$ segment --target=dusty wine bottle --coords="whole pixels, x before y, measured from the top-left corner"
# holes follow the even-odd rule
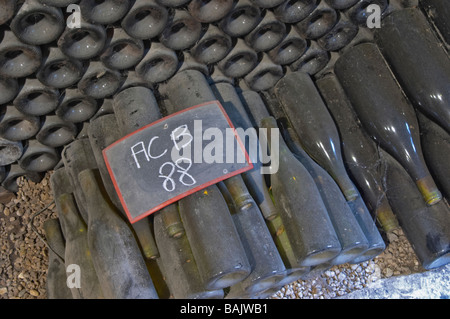
[[[359,0],[325,0],[332,8],[340,10],[346,9],[356,4]]]
[[[2,25],[8,22],[14,15],[16,11],[17,1],[15,0],[1,0],[0,3],[2,10],[0,14],[0,25]]]
[[[307,47],[307,43],[298,33],[295,28],[291,28],[290,30],[281,42],[274,48],[267,52],[273,62],[277,64],[284,65],[291,64],[302,56],[306,51]]]
[[[148,82],[152,84],[163,82],[169,79],[177,70],[179,62],[177,55],[175,51],[171,49],[166,47],[158,42],[152,42],[149,50],[143,58],[138,64],[135,68],[137,74]]]
[[[100,61],[91,61],[88,68],[80,80],[77,85],[78,89],[84,94],[95,99],[101,99],[109,97],[116,93],[120,86],[123,79],[121,74],[119,71],[111,69],[107,67]]]
[[[174,9],[172,14],[169,16],[168,23],[164,30],[159,36],[159,41],[165,46],[173,50],[185,50],[190,48],[197,42],[201,35],[202,31],[202,27],[201,23],[192,17],[189,12],[179,9]]]
[[[240,78],[246,75],[255,68],[258,62],[258,58],[257,54],[253,49],[249,47],[243,39],[238,38],[234,46],[224,59],[218,62],[217,66],[223,73],[225,75],[232,78]]]
[[[23,152],[23,145],[21,141],[12,141],[2,138],[0,138],[0,166],[5,166],[11,164],[15,162],[22,156]]]
[[[41,143],[50,147],[57,148],[65,145],[69,143],[74,140],[76,136],[78,131],[76,125],[73,123],[64,121],[56,115],[46,115],[45,118],[39,131],[36,135],[36,139]]]
[[[188,10],[193,17],[198,21],[202,23],[211,23],[216,22],[220,20],[226,16],[232,8],[234,1],[230,0],[210,0],[206,1],[198,0],[191,0],[188,6]]]
[[[137,64],[144,57],[144,44],[142,40],[131,37],[121,28],[113,28],[108,32],[113,34],[108,38],[106,46],[107,46],[106,50],[101,54],[100,59],[105,66],[111,69],[118,70],[123,70],[131,68]]]
[[[425,159],[430,170],[441,190],[444,196],[450,202],[450,179],[447,177],[450,176],[450,160],[448,160],[450,155],[450,135],[440,126],[431,120],[420,112],[417,112],[420,130],[422,144]]]
[[[9,164],[9,168],[5,170],[5,175],[1,185],[7,190],[16,194],[18,191],[17,179],[20,177],[24,177],[36,183],[38,183],[42,180],[43,176],[41,173],[31,172],[25,171],[18,163],[14,163],[10,165]]]
[[[290,1],[286,1],[281,4],[274,9],[275,16],[283,23],[296,23],[301,21],[307,17],[310,13],[314,11],[320,1],[316,0],[292,0]]]
[[[21,7],[15,15],[10,24],[10,28],[21,41],[27,44],[34,45],[42,45],[50,43],[58,39],[65,27],[65,20],[61,9],[56,7],[44,5],[39,0],[25,0]]]
[[[181,235],[176,238],[170,235],[170,231],[166,227],[162,212],[155,213],[154,219],[154,229],[156,241],[161,254],[157,261],[166,280],[171,294],[176,299],[223,299],[224,293],[222,289],[214,290],[207,290],[204,285],[199,273],[189,242],[185,234]],[[177,210],[176,212],[178,221],[177,224],[181,224],[181,220]]]
[[[183,198],[179,201],[180,213],[199,271],[207,289],[216,289],[228,287],[241,281],[250,274],[251,268],[244,249],[225,200],[216,185],[212,185],[203,190]],[[204,75],[197,70],[186,70],[175,75],[167,84],[167,93],[170,101],[177,111],[203,103],[217,100],[214,95]]]
[[[129,10],[130,2],[129,0],[105,0],[101,1],[85,0],[81,0],[79,4],[81,11],[82,16],[90,22],[95,24],[104,25],[112,24],[122,19]]]
[[[69,28],[67,27],[57,41],[57,45],[64,54],[72,58],[82,60],[87,60],[97,56],[103,51],[106,41],[106,30],[103,25],[93,24],[86,22],[81,15],[80,26],[79,28]]]
[[[88,120],[96,113],[98,108],[97,101],[95,98],[86,95],[82,93],[79,89],[75,88],[68,88],[64,90],[64,91],[59,104],[55,112],[62,120],[69,122],[75,123],[79,123],[84,122]]]
[[[266,53],[263,53],[261,59],[253,70],[243,78],[252,90],[259,91],[263,91],[267,90],[271,88],[282,78],[284,74],[282,66],[274,63]]]
[[[424,201],[414,182],[402,166],[393,158],[385,154],[389,161],[387,177],[387,196],[394,212],[398,218],[408,240],[411,244],[422,265],[426,269],[431,269],[440,267],[450,262],[450,225],[448,217],[450,213],[448,205],[443,200],[434,205],[429,207]]]
[[[14,78],[9,78],[1,77],[0,80],[0,104],[5,104],[13,100],[17,95],[20,89],[19,87],[18,80]]]
[[[93,169],[97,167],[94,155],[93,155],[89,140],[86,137],[81,139],[77,139],[64,147],[62,154],[63,163],[67,173],[70,178],[70,182],[72,186],[74,196],[81,215],[87,225],[88,220],[88,216],[86,204],[83,193],[80,187],[77,176],[82,170],[91,168]]]
[[[375,34],[375,39],[381,51],[403,89],[413,105],[442,126],[450,133],[450,110],[448,106],[450,102],[450,91],[447,86],[450,81],[450,58],[432,31],[423,14],[417,8],[408,8],[403,10],[395,11],[383,19],[382,27]]]
[[[334,178],[347,200],[354,200],[357,196],[357,192],[345,169],[342,158],[339,134],[331,116],[326,107],[310,76],[306,73],[297,71],[286,75],[275,86],[274,91],[280,103],[298,136],[306,152]],[[297,88],[303,87],[301,91]]]
[[[35,136],[39,130],[40,124],[40,118],[35,116],[26,115],[17,110],[17,108],[12,105],[7,105],[6,108],[2,109],[0,113],[2,113],[0,123],[0,136],[11,141],[21,141],[29,139]]]
[[[85,65],[80,61],[67,56],[57,47],[52,46],[43,48],[43,64],[37,72],[36,75],[40,82],[47,86],[58,89],[63,89],[71,86],[77,83],[81,78],[85,71]]]
[[[55,170],[50,178],[50,182],[59,218],[61,225],[61,229],[65,239],[64,261],[66,270],[68,269],[72,271],[72,265],[79,265],[79,285],[69,285],[74,299],[99,299],[104,297],[93,263],[90,250],[88,246],[88,238],[87,227],[85,223],[82,219],[74,197],[72,193],[73,189],[69,176],[64,167]]]
[[[280,43],[286,34],[286,25],[278,20],[276,18],[272,11],[267,10],[259,23],[249,34],[245,36],[245,40],[249,46],[257,52],[266,51],[272,49]]]
[[[219,22],[219,26],[225,33],[234,38],[239,37],[243,37],[249,33],[257,26],[261,19],[261,12],[260,8],[249,0],[241,0],[234,3],[233,7],[229,13]]]
[[[306,51],[301,57],[290,64],[289,67],[291,71],[301,71],[307,73],[312,76],[316,74],[326,67],[330,60],[330,54],[320,46],[316,41],[312,40],[309,46]]]
[[[326,2],[322,1],[306,18],[295,24],[295,27],[301,36],[307,39],[317,39],[323,36],[331,30],[339,20],[339,16],[335,9],[331,8]]]
[[[61,230],[60,224],[58,219],[49,219],[44,222],[43,227],[48,246],[48,264],[46,285],[47,299],[73,299],[72,294],[66,283],[67,279],[67,275],[64,262],[65,242]]]
[[[345,47],[354,39],[357,34],[359,29],[357,25],[348,20],[345,15],[340,15],[340,19],[332,29],[323,36],[317,40],[318,44],[325,50],[330,51],[337,51]]]
[[[85,169],[78,174],[79,183],[85,198],[89,217],[88,226],[88,241],[94,266],[98,275],[105,297],[113,299],[159,299],[153,283],[136,241],[129,226],[120,218],[119,214],[105,196],[104,190],[97,170],[91,169]]]
[[[270,185],[275,204],[278,209],[289,239],[294,250],[298,250],[298,264],[302,266],[315,266],[331,260],[341,252],[342,248],[319,192],[313,179],[306,169],[293,155],[280,135],[276,121],[272,116],[262,120],[261,127],[267,129],[267,142],[271,151],[275,150],[272,143],[274,131],[278,133],[279,153],[278,159],[279,163],[277,172],[270,173]]]
[[[42,144],[35,139],[28,140],[21,158],[19,159],[18,163],[24,170],[34,172],[39,172],[43,173],[52,169],[57,165],[60,159],[60,156],[57,151],[53,148]]]
[[[0,44],[0,75],[7,77],[16,78],[26,77],[38,70],[42,62],[42,52],[39,46],[24,44],[15,36],[13,32],[9,30],[5,30],[3,33],[3,38]]]
[[[377,5],[380,10],[381,15],[387,9],[389,4],[388,0],[359,0],[358,2],[346,10],[344,11],[351,21],[357,25],[361,27],[367,27],[367,23],[369,17],[373,11],[368,10],[369,5]]]
[[[13,105],[22,113],[32,116],[42,116],[52,112],[56,109],[59,103],[60,92],[56,89],[48,87],[35,78],[27,77],[22,87],[13,102]]]
[[[426,202],[431,205],[440,201],[441,195],[432,177],[429,172],[423,157],[416,115],[413,108],[405,97],[377,46],[370,43],[364,43],[354,47],[339,58],[335,65],[336,74],[364,128],[384,149],[392,155],[405,167],[416,182]]]
[[[345,164],[351,176],[357,184],[367,205],[373,216],[375,216],[385,232],[390,232],[398,227],[398,222],[388,202],[384,189],[384,183],[386,171],[386,163],[380,156],[377,145],[365,132],[350,103],[335,75],[328,75],[323,78],[315,81],[326,104],[328,109],[333,117],[340,134],[342,145],[342,150]]]
[[[425,11],[433,23],[439,31],[441,36],[443,37],[445,42],[450,46],[450,25],[448,19],[450,12],[450,7],[448,2],[444,0],[422,0],[418,2]]]
[[[204,34],[190,51],[195,59],[202,63],[207,64],[211,64],[216,63],[223,59],[228,53],[232,47],[232,41],[231,37],[212,24],[209,24],[207,30]]]

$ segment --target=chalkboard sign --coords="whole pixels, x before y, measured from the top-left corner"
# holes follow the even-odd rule
[[[254,168],[243,144],[221,104],[217,101],[212,101],[207,103],[192,107],[163,118],[140,129],[122,138],[103,150],[103,155],[111,177],[124,209],[131,223],[135,222],[182,198],[218,182]]]

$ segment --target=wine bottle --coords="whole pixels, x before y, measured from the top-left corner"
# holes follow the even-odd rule
[[[74,4],[79,2],[79,0],[43,0],[39,0],[39,2],[48,6],[61,7],[66,7],[70,5],[70,4]]]
[[[15,162],[22,156],[23,152],[23,146],[22,142],[18,141],[14,142],[6,139],[0,138],[0,166],[5,166],[11,164]]]
[[[81,15],[79,28],[69,28],[67,27],[58,40],[57,45],[64,54],[72,58],[82,60],[88,60],[97,56],[103,51],[106,43],[106,28],[102,25],[96,24],[92,24],[83,19],[83,16]]]
[[[158,4],[158,2],[153,0],[138,0],[133,3],[131,8],[121,22],[122,27],[131,37],[142,40],[154,38],[161,34],[168,21],[169,14],[166,8],[162,5]]]
[[[249,34],[245,36],[245,40],[247,44],[257,52],[266,51],[272,49],[280,43],[286,34],[286,25],[278,20],[276,18],[272,11],[267,10],[259,23]]]
[[[450,80],[450,58],[432,31],[423,14],[417,8],[406,8],[392,13],[383,20],[382,28],[375,33],[375,40],[386,60],[406,94],[414,106],[442,126],[450,134],[450,110],[448,106],[450,102],[450,91],[447,84]],[[396,43],[395,47],[392,43]]]
[[[97,111],[98,107],[96,99],[92,97],[86,95],[82,93],[79,89],[75,88],[67,88],[64,92],[61,98],[60,104],[55,111],[55,114],[65,121],[73,123],[79,123],[84,122],[90,119]]]
[[[252,159],[253,166],[255,167],[251,170],[242,174],[245,182],[249,189],[250,193],[266,219],[270,220],[274,218],[278,215],[278,212],[274,205],[266,184],[265,177],[260,171],[262,163],[261,159]],[[260,123],[260,120],[270,116],[262,99],[259,94],[244,87],[242,91],[238,91],[238,93],[249,119],[248,127],[253,127],[258,130],[259,126],[255,123]]]
[[[450,46],[450,25],[448,22],[448,17],[450,14],[450,8],[449,3],[444,0],[422,0],[418,2],[425,11],[429,17],[429,18],[433,23],[439,31],[440,35],[443,37],[445,42]]]
[[[9,30],[5,30],[3,33],[3,38],[0,44],[0,75],[9,78],[20,78],[29,76],[40,68],[42,61],[42,52],[40,47],[23,43],[17,38],[13,32]]]
[[[131,230],[124,221],[120,218],[118,213],[107,199],[97,170],[91,169],[85,169],[78,174],[79,184],[85,197],[88,216],[88,241],[91,252],[93,263],[100,281],[105,297],[113,299],[159,299],[143,258]]]
[[[105,66],[102,62],[98,61],[91,61],[88,68],[80,80],[77,85],[78,89],[84,94],[95,99],[101,99],[112,96],[120,87],[122,81],[122,77],[121,73],[116,70],[111,69]]]
[[[11,192],[16,193],[18,192],[18,186],[16,181],[20,177],[24,177],[36,183],[38,183],[43,179],[43,175],[41,173],[25,171],[18,163],[14,163],[10,165],[9,164],[9,168],[5,170],[5,176],[1,184],[3,188]]]
[[[275,204],[278,209],[289,239],[294,250],[298,250],[299,257],[298,264],[302,266],[315,266],[331,260],[341,252],[342,248],[318,189],[313,179],[307,170],[295,157],[288,148],[283,138],[279,136],[278,143],[279,150],[278,159],[279,163],[278,170],[270,175],[270,184]],[[278,132],[278,127],[274,118],[270,117],[262,120],[261,127],[267,129],[267,142],[271,151],[272,161],[276,155],[273,143],[273,131]]]
[[[274,89],[275,94],[299,138],[306,152],[333,177],[339,186],[346,199],[350,201],[357,197],[357,191],[354,186],[349,177],[343,163],[340,143],[340,138],[336,127],[310,76],[302,72],[294,72],[287,75],[278,82]],[[302,90],[298,89],[301,86]]]
[[[307,73],[312,76],[316,74],[326,67],[330,60],[330,54],[320,46],[316,41],[312,40],[309,46],[304,54],[298,59],[293,62],[288,66],[291,71],[301,71]]]
[[[242,38],[238,38],[234,46],[224,59],[218,62],[217,67],[227,76],[233,78],[240,78],[246,75],[255,68],[258,62],[258,57],[256,52],[250,47],[246,43]]]
[[[61,228],[58,219],[49,219],[44,222],[43,226],[48,246],[48,264],[46,285],[47,299],[73,299],[72,294],[66,283],[67,277],[66,269],[64,263],[65,241],[61,232]]]
[[[166,47],[158,42],[152,42],[149,50],[143,58],[138,64],[135,68],[137,74],[149,83],[154,84],[166,81],[177,71],[179,62],[177,55],[172,49]]]
[[[232,8],[234,1],[230,0],[211,0],[207,1],[197,0],[191,0],[187,7],[190,14],[198,21],[202,23],[211,23],[216,22],[220,20],[226,16]]]
[[[260,210],[250,193],[248,188],[241,175],[237,175],[223,181],[219,187],[230,208],[234,222],[248,256],[252,270],[251,274],[240,283],[246,292],[253,294],[266,289],[273,285],[281,279],[281,275],[285,269],[284,265],[277,251]],[[231,84],[225,83],[216,83],[210,86],[212,91],[224,108],[235,128],[245,130],[253,129],[250,121],[235,89]],[[261,165],[257,164],[257,168],[254,167],[255,172],[251,175],[247,172],[243,174],[256,178],[255,174],[260,174],[261,179],[263,176],[260,170]],[[257,142],[256,131],[254,136],[249,135],[249,139]],[[255,158],[252,162],[257,163],[259,159]],[[245,137],[241,134],[240,138],[244,141]],[[254,193],[260,190],[254,189]],[[247,149],[252,147],[246,145]]]
[[[322,1],[306,18],[295,24],[295,27],[301,36],[307,39],[317,39],[323,36],[331,30],[339,20],[339,16],[335,9],[328,6],[326,2]]]
[[[249,0],[241,0],[236,2],[235,2],[233,7],[229,13],[219,22],[219,26],[225,33],[234,38],[239,37],[243,37],[249,33],[257,26],[261,19],[261,11],[259,7],[255,5]]]
[[[67,277],[69,270],[73,272],[72,265],[79,266],[79,278],[74,280],[79,285],[68,285],[69,282],[74,284],[70,278],[64,281],[65,287],[69,286],[71,292],[74,299],[101,299],[104,297],[96,271],[95,271],[90,250],[88,246],[88,238],[87,227],[85,223],[82,219],[74,197],[72,193],[73,189],[69,176],[64,167],[54,171],[50,178],[50,182],[61,226],[61,230],[65,238],[64,263]]]
[[[445,198],[450,202],[450,181],[448,177],[450,174],[450,161],[447,160],[450,154],[450,135],[440,126],[431,120],[420,112],[417,112],[421,136],[421,141],[423,146],[424,156],[427,164],[435,180],[442,192]]]
[[[315,162],[305,151],[299,138],[292,126],[289,122],[278,101],[275,97],[268,98],[271,111],[276,114],[286,142],[289,148],[294,155],[308,171],[313,178],[332,222],[342,247],[341,253],[334,259],[313,267],[308,274],[308,277],[314,277],[333,265],[347,262],[354,263],[356,258],[364,258],[364,256],[374,256],[380,253],[379,247],[384,249],[385,245],[368,211],[366,211],[357,198],[357,206],[351,204],[356,201],[347,202],[336,181],[329,175],[327,171]]]
[[[14,78],[9,78],[1,77],[0,80],[0,104],[5,104],[13,100],[17,95],[20,89],[19,87],[18,80]]]
[[[314,0],[293,0],[289,1],[285,1],[274,9],[275,16],[283,23],[296,23],[301,21],[307,17],[311,13],[312,13],[317,6],[320,1]]]
[[[414,181],[400,164],[392,157],[387,152],[384,156],[388,157],[387,188],[387,195],[393,210],[397,217],[408,240],[411,244],[424,269],[432,269],[437,268],[449,263],[450,231],[449,215],[450,211],[448,205],[445,201],[440,201],[435,205],[429,206],[424,202],[420,193],[415,185]]]
[[[325,50],[330,51],[337,51],[347,46],[356,36],[359,30],[358,26],[354,24],[347,19],[345,15],[340,15],[340,19],[332,29],[323,36],[317,40],[318,44]]]
[[[388,202],[384,189],[384,185],[386,170],[386,165],[385,160],[381,158],[376,144],[366,133],[355,113],[342,87],[338,81],[335,75],[329,75],[316,81],[319,90],[326,104],[328,109],[333,117],[340,134],[342,145],[342,150],[345,164],[351,176],[361,191],[364,200],[372,214],[378,221],[386,233],[398,228],[398,222]]]
[[[60,92],[56,89],[48,87],[41,83],[38,79],[29,77],[27,77],[22,87],[13,102],[13,105],[22,113],[32,116],[42,116],[52,112],[56,109],[59,103]]]
[[[100,59],[106,67],[115,70],[123,70],[131,68],[140,62],[144,55],[144,44],[142,40],[131,37],[121,28],[112,28],[111,33],[112,33],[111,37],[107,41],[107,49],[101,54]]]
[[[223,59],[228,53],[232,47],[232,40],[230,36],[225,33],[213,24],[209,24],[207,30],[204,35],[200,38],[198,42],[190,51],[193,57],[198,61],[205,64],[211,64],[216,63]]]
[[[271,88],[282,78],[284,74],[283,69],[280,65],[274,63],[269,57],[266,53],[263,53],[261,59],[254,69],[247,74],[244,78],[246,82],[250,88],[256,91],[262,91],[267,90]]]
[[[19,159],[18,163],[24,170],[34,172],[40,172],[44,173],[54,168],[58,163],[60,159],[60,156],[54,148],[44,145],[35,139],[28,140],[21,158]]]
[[[29,139],[35,136],[39,130],[40,126],[40,118],[35,116],[26,115],[17,110],[17,108],[12,105],[8,105],[2,110],[2,114],[0,122],[0,137],[13,141],[21,141]]]
[[[64,147],[62,151],[62,159],[67,173],[70,178],[70,182],[72,186],[75,199],[81,215],[85,223],[88,224],[88,217],[86,201],[80,187],[77,176],[83,170],[92,168],[93,169],[97,167],[97,165],[89,141],[86,137],[81,139],[77,139]]]
[[[81,13],[84,18],[91,23],[103,25],[113,24],[123,18],[128,11],[129,10],[130,2],[129,0],[107,0],[101,1],[85,0],[81,0],[79,4],[81,9]]]
[[[5,1],[1,1],[1,4],[2,10],[0,14],[0,25],[2,25],[8,22],[14,15],[16,11],[16,8],[17,4],[16,0],[3,0]]]
[[[267,52],[274,63],[282,65],[287,65],[292,63],[298,59],[306,52],[307,48],[307,43],[298,33],[295,28],[291,28],[284,39],[274,48]]]
[[[52,42],[58,39],[65,27],[65,20],[61,9],[56,7],[44,5],[37,0],[25,0],[21,7],[15,15],[10,24],[10,28],[19,39],[23,42],[30,45],[44,45]]]
[[[228,287],[241,281],[250,274],[251,269],[248,259],[225,200],[216,185],[212,185],[202,190],[183,198],[179,202],[180,215],[202,278],[207,289],[216,289]],[[204,75],[197,70],[186,70],[175,75],[167,84],[167,93],[171,104],[175,107],[174,111],[179,111],[189,107],[216,100]]]
[[[65,145],[69,143],[74,140],[77,134],[77,126],[73,123],[64,121],[56,115],[46,115],[45,118],[39,131],[36,135],[36,139],[42,144],[50,147],[57,148]]]
[[[159,36],[159,41],[165,46],[173,50],[185,50],[190,48],[197,42],[200,37],[202,32],[202,28],[201,23],[192,17],[189,12],[179,9],[174,9],[172,14],[169,17],[168,23],[163,31]]]
[[[47,86],[58,89],[63,89],[71,86],[77,83],[81,78],[85,71],[85,67],[81,61],[69,57],[62,53],[62,52],[57,46],[44,47],[44,55],[43,64],[37,72],[36,75],[40,82]]]
[[[387,64],[376,45],[369,43],[364,43],[354,47],[339,58],[335,65],[335,72],[367,133],[378,142],[380,146],[396,158],[408,171],[415,181],[425,200],[430,205],[439,202],[441,198],[441,194],[437,188],[433,179],[429,172],[423,157],[418,129],[417,119],[413,108],[406,99],[401,89],[395,80]]]
[[[222,299],[224,295],[223,289],[211,290],[207,290],[204,285],[199,273],[196,262],[192,253],[189,242],[185,234],[175,238],[171,236],[169,231],[165,226],[164,218],[162,212],[156,212],[154,218],[154,229],[156,241],[161,254],[157,261],[168,285],[171,295],[175,299]],[[177,210],[177,224],[182,224]]]

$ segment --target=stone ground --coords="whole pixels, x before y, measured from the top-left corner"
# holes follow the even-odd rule
[[[0,233],[1,237],[0,258],[0,299],[46,299],[46,276],[48,264],[48,250],[44,242],[41,238],[45,237],[42,227],[45,220],[57,217],[56,210],[51,193],[49,179],[50,171],[39,184],[20,178],[18,182],[19,186],[19,191],[16,196],[9,199],[3,199],[4,204],[0,204]],[[400,228],[389,236],[387,248],[384,252],[372,260],[359,264],[354,265],[344,264],[332,267],[320,274],[287,285],[269,298],[278,299],[323,299],[340,298],[378,282],[382,279],[425,272]]]

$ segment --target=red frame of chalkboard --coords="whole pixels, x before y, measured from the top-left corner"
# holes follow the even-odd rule
[[[104,160],[116,191],[130,223],[134,223],[150,215],[175,202],[196,192],[229,178],[250,170],[254,167],[246,150],[241,140],[236,132],[235,128],[225,110],[218,100],[207,102],[187,108],[162,118],[143,127],[133,132],[128,134],[105,148],[102,152]],[[167,119],[190,110],[214,103],[216,104],[224,115],[231,129],[233,129],[234,135],[241,148],[244,153],[248,166],[242,168],[232,172],[225,174],[206,183],[201,184],[196,187],[176,196],[165,202],[151,209],[135,218],[132,218],[115,178],[106,155],[106,151],[110,148],[131,136],[147,128]]]

